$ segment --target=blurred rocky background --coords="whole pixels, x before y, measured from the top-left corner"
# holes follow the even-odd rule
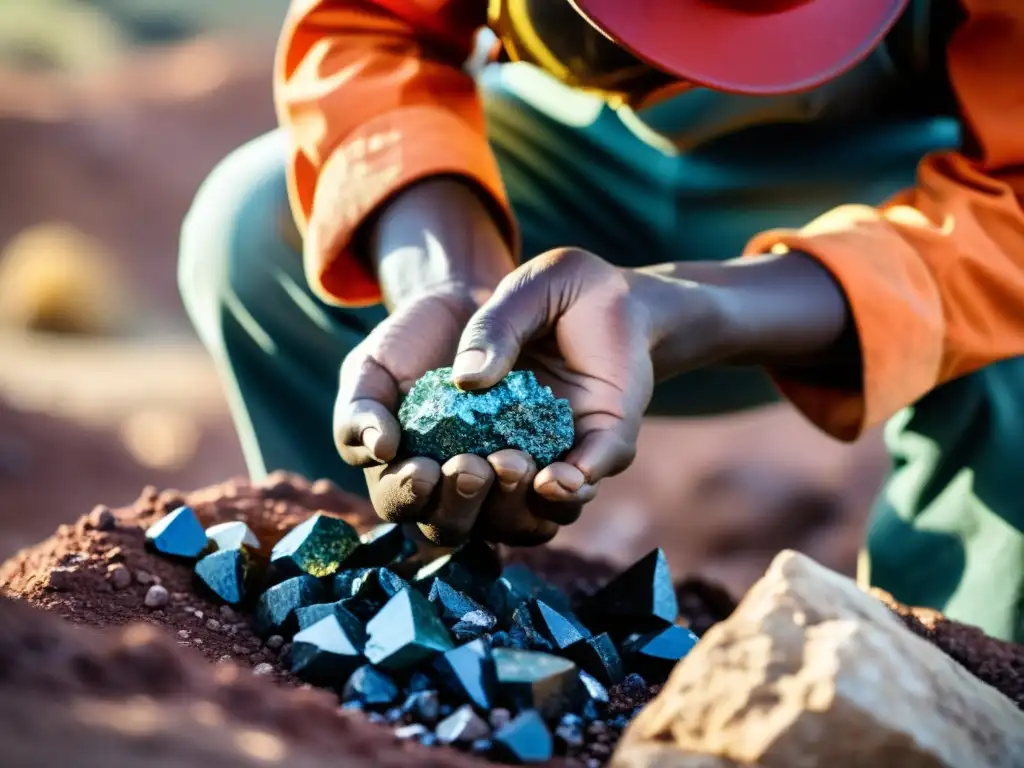
[[[192,334],[177,295],[175,271],[178,226],[195,190],[213,164],[235,146],[273,126],[270,80],[273,46],[288,0],[0,0],[0,497],[0,558],[45,536],[100,502],[119,506],[135,498],[143,485],[191,489],[240,473],[244,469],[213,368]],[[851,574],[868,508],[886,465],[877,434],[851,447],[829,441],[784,407],[728,418],[682,422],[652,421],[645,427],[635,468],[606,484],[582,521],[562,534],[557,542],[625,562],[658,544],[667,548],[675,573],[700,572],[740,591],[760,575],[775,552],[789,546]]]

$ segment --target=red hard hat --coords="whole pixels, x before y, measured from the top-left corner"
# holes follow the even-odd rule
[[[591,24],[642,60],[685,81],[718,90],[755,94],[775,94],[812,88],[842,73],[861,62],[884,37],[910,0],[569,0]]]

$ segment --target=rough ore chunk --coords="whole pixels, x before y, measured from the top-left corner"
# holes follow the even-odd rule
[[[197,562],[194,571],[203,586],[224,602],[231,605],[240,605],[249,595],[249,587],[255,575],[255,565],[247,549],[239,548],[216,551],[204,557]]]
[[[491,710],[495,684],[494,666],[488,646],[483,640],[477,639],[446,652],[435,659],[433,664],[439,683],[446,692],[462,701],[468,701],[484,712]]]
[[[385,606],[367,624],[368,638],[365,653],[370,662],[388,671],[408,670],[429,659],[453,648],[452,639],[433,606],[426,598],[412,588],[405,588],[389,600]]]
[[[654,550],[614,578],[588,600],[584,610],[584,619],[588,625],[605,630],[614,635],[657,631],[672,625],[678,616],[678,603],[667,560],[663,551],[659,548]]]
[[[362,622],[343,605],[341,600],[331,603],[319,603],[299,608],[295,613],[296,618],[299,629],[304,629],[317,623],[328,616],[335,616],[348,635],[358,642],[360,648],[364,647],[366,636],[365,627]]]
[[[198,558],[210,547],[206,534],[193,510],[187,506],[182,506],[160,519],[147,529],[145,536],[147,546],[156,552],[165,555],[190,559]]]
[[[346,702],[358,702],[367,708],[383,708],[393,703],[399,697],[399,689],[395,682],[386,674],[368,665],[364,665],[354,671],[343,688],[342,697]]]
[[[262,636],[279,635],[285,637],[291,636],[298,627],[296,613],[300,608],[320,602],[326,597],[322,584],[316,579],[310,576],[298,576],[275,585],[261,595],[256,609],[255,628]]]
[[[567,711],[576,711],[584,702],[586,695],[576,665],[570,660],[544,653],[506,649],[495,649],[491,652],[494,663],[497,693],[500,703],[514,710],[527,709],[536,709],[548,720],[555,720]]]
[[[531,371],[513,371],[497,385],[483,392],[464,392],[453,385],[451,368],[441,368],[429,372],[417,381],[399,409],[404,455],[429,457],[442,464],[457,455],[469,453],[485,457],[499,450],[513,448],[531,454],[539,469],[552,463],[572,448],[575,434],[572,410],[567,400],[556,398],[548,387],[541,386]]]
[[[695,647],[699,639],[690,629],[675,625],[663,630],[645,635],[627,642],[623,648],[626,666],[631,673],[636,673],[653,682],[662,682],[667,679],[675,665]]]
[[[211,546],[216,550],[231,550],[245,547],[255,550],[259,550],[261,545],[254,532],[243,521],[232,521],[214,525],[206,529],[206,536]]]
[[[490,737],[490,726],[468,705],[464,705],[440,722],[435,730],[439,742],[446,745],[453,744],[470,744],[476,740]]]
[[[540,713],[531,709],[521,713],[493,735],[493,750],[496,758],[514,764],[542,763],[552,759],[554,751],[554,740]]]
[[[360,542],[357,532],[343,520],[316,512],[307,520],[294,528],[274,546],[271,555],[271,563],[276,573],[285,578],[306,574],[319,578],[332,575],[340,568],[342,563],[358,546]]]
[[[345,684],[353,672],[365,662],[357,638],[351,637],[335,616],[328,616],[315,624],[297,633],[292,640],[291,659],[292,672],[305,681],[318,686],[339,688]]]
[[[401,525],[388,523],[377,526],[360,536],[358,546],[345,560],[345,568],[366,568],[387,566],[404,554],[407,542],[407,538]]]
[[[606,686],[613,686],[618,684],[623,678],[625,674],[621,657],[610,636],[606,632],[593,637],[583,639],[564,649],[564,655],[574,661],[580,668],[594,677]]]
[[[532,599],[526,603],[524,607],[529,614],[533,628],[543,636],[557,651],[563,651],[570,646],[585,639],[586,635],[580,632],[570,620],[542,600]]]

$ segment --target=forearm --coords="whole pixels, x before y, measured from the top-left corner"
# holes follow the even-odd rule
[[[807,376],[823,376],[833,382],[856,382],[860,364],[857,338],[845,297],[830,273],[812,258],[798,253],[739,259],[727,262],[672,263],[637,270],[637,283],[651,314],[652,354],[657,378],[664,379],[701,365],[760,365],[786,369],[807,369]],[[692,328],[692,301],[704,305],[702,328]]]
[[[396,196],[366,228],[366,241],[363,251],[379,281],[385,305],[391,309],[424,293],[444,291],[462,292],[481,302],[515,266],[514,256],[495,222],[495,215],[468,182],[452,177],[437,177],[413,185]]]

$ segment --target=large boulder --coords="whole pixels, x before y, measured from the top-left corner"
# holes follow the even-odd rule
[[[638,716],[626,733],[611,764],[616,768],[818,768],[967,768],[1019,768],[1024,765],[1024,714],[1007,698],[972,675],[932,645],[911,632],[881,602],[860,590],[855,583],[790,550],[778,555],[765,575],[754,587],[729,619],[713,627],[674,671],[659,697]]]

